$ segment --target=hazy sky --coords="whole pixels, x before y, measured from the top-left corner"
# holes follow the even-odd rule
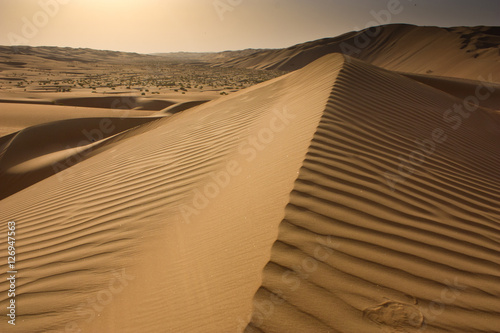
[[[0,45],[64,46],[139,52],[143,53],[185,51],[216,51],[252,48],[280,48],[315,39],[335,36],[350,31],[381,23],[408,23],[422,25],[453,26],[462,25],[500,25],[500,0],[494,0],[195,0],[0,0]],[[381,13],[377,18],[372,13]]]

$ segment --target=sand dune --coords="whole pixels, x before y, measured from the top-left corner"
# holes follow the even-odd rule
[[[17,296],[18,332],[494,332],[500,325],[500,245],[500,145],[500,119],[496,86],[477,81],[433,78],[396,73],[341,54],[329,54],[294,72],[207,103],[188,101],[157,111],[93,109],[94,116],[67,117],[58,106],[36,105],[61,111],[46,124],[41,117],[30,125],[27,120],[17,123],[12,111],[8,128],[21,128],[0,137],[0,180],[4,197],[0,202],[0,221],[17,221]],[[0,243],[0,308],[7,306],[6,243]],[[399,71],[422,73],[421,63],[391,63]],[[455,74],[466,78],[486,68],[476,58],[477,66]],[[0,232],[7,233],[7,223],[1,223]],[[6,330],[7,321],[0,321],[0,331]],[[451,67],[440,74],[453,76]],[[59,162],[68,167],[54,170]],[[113,112],[135,112],[113,116]]]
[[[142,99],[132,96],[120,95],[118,99],[116,96],[104,97],[87,97],[59,99],[55,100],[55,104],[59,105],[83,107],[118,109],[132,109],[152,111],[159,111],[175,104],[174,102],[166,100]]]
[[[64,63],[70,65],[74,62],[90,63],[101,62],[106,62],[114,60],[133,61],[139,59],[143,60],[146,56],[154,60],[154,57],[135,53],[120,52],[114,51],[87,49],[89,48],[80,48],[76,49],[72,48],[50,47],[49,46],[39,47],[23,46],[9,47],[7,46],[0,46],[0,53],[16,55],[23,57],[15,59],[22,59],[25,61],[12,61],[0,62],[0,69],[11,67],[23,67],[31,63],[35,60],[42,59],[48,67],[56,62],[59,66]],[[74,66],[68,66],[68,69],[74,71]]]
[[[82,107],[74,108],[63,106],[17,103],[0,103],[0,115],[2,122],[0,125],[0,136],[10,134],[32,126],[40,125],[51,122],[69,119],[94,118],[114,118],[141,117],[150,116],[156,113],[156,111],[149,111],[122,109],[102,109],[90,107]]]
[[[208,100],[198,100],[200,101],[195,101],[181,102],[163,109],[157,113],[155,114],[160,115],[171,115],[188,109],[202,104],[208,102]]]
[[[487,99],[480,101],[481,106],[496,110],[500,110],[500,84],[492,82],[483,82],[476,80],[472,80],[457,78],[447,78],[430,75],[420,74],[409,74],[407,73],[403,75],[414,80],[435,88],[459,98],[464,99],[470,96],[476,96],[476,90],[483,85],[487,84],[490,88],[488,92],[490,94]],[[493,79],[493,74],[490,78]]]
[[[60,172],[73,165],[80,162],[99,151],[110,138],[157,119],[153,117],[139,117],[115,118],[108,117],[104,118],[92,118],[68,119],[30,127],[18,132],[0,146],[0,178],[2,182],[2,187],[0,191],[0,200],[45,178]]]
[[[495,332],[500,326],[500,286],[499,266],[500,176],[497,171],[500,164],[500,117],[485,109],[477,109],[456,131],[443,115],[452,104],[463,102],[400,76],[351,59],[341,70],[290,197],[284,220],[280,223],[278,241],[273,245],[271,259],[264,271],[263,283],[254,300],[254,316],[247,332],[418,332]],[[421,161],[420,165],[401,164],[412,155]],[[434,142],[426,147],[428,154],[415,142]],[[434,130],[440,139],[441,144],[432,139]]]
[[[89,332],[184,331],[202,331],[209,332],[242,330],[247,325],[253,295],[260,283],[260,273],[267,260],[291,190],[341,64],[341,56],[335,56],[312,65],[308,69],[251,88],[243,92],[181,112],[129,131],[128,136],[115,142],[114,146],[0,201],[2,219],[15,218],[25,228],[17,246],[25,258],[17,264],[26,277],[19,282],[20,317],[26,319],[22,327],[28,331],[62,331],[66,325],[76,325]],[[120,293],[113,294],[115,301],[95,311],[86,300],[106,291],[115,271],[123,269],[131,279]],[[156,288],[143,288],[152,284]]]
[[[296,45],[285,49],[261,51],[245,56],[238,57],[218,63],[217,66],[264,69],[295,70],[303,67],[327,54],[338,52],[354,57],[384,68],[397,71],[423,74],[430,73],[434,75],[465,78],[476,80],[481,75],[485,77],[492,73],[500,73],[500,65],[498,61],[499,43],[499,33],[497,27],[464,27],[448,28],[426,27],[398,24],[390,24],[356,32],[352,32],[333,38],[328,38]],[[500,78],[493,78],[498,83]]]

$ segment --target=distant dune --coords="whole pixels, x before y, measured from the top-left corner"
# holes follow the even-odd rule
[[[97,50],[85,48],[71,48],[53,47],[45,46],[41,47],[21,46],[0,46],[0,54],[8,54],[24,56],[29,61],[36,57],[45,59],[49,61],[70,62],[76,61],[89,63],[97,61],[105,61],[121,59],[124,60],[135,60],[139,58],[143,59],[149,56],[136,53],[123,52],[103,50]],[[27,62],[19,62],[18,65],[21,66],[28,64]],[[2,64],[0,61],[0,70]],[[153,58],[153,56],[148,57]]]
[[[154,56],[159,56],[172,61],[179,62],[203,62],[207,63],[222,62],[228,61],[234,58],[248,56],[257,52],[267,51],[267,49],[247,49],[243,50],[232,51],[212,52],[182,52],[160,53],[150,54]]]
[[[359,33],[350,33],[333,40],[316,41],[284,50],[267,51],[235,60],[225,65],[263,68],[300,69],[209,102],[199,96],[184,100],[135,100],[143,104],[129,109],[112,109],[110,96],[74,96],[57,100],[61,105],[10,103],[0,116],[6,129],[0,139],[0,233],[7,235],[7,221],[17,222],[17,332],[375,332],[386,333],[449,332],[497,332],[500,324],[500,105],[498,77],[498,45],[493,28],[421,28],[410,26],[389,26],[357,57],[334,53],[341,41],[352,41]],[[8,304],[7,242],[0,242],[0,312],[4,318]],[[0,333],[11,329],[6,320],[0,320]]]
[[[327,38],[296,45],[285,49],[262,51],[247,56],[239,57],[216,64],[220,66],[265,69],[276,69],[289,71],[298,69],[327,54],[334,53],[342,53],[365,61],[380,67],[396,71],[475,79],[480,75],[484,76],[490,73],[500,73],[500,64],[498,60],[500,49],[500,27],[462,27],[450,28],[424,27],[409,25],[393,24],[345,34],[334,38]]]

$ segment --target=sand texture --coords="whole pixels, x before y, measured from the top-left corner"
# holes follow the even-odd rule
[[[43,97],[22,91],[3,92],[0,113],[0,235],[7,235],[7,221],[16,221],[16,329],[0,319],[0,332],[370,332],[399,333],[428,332],[498,332],[500,325],[500,137],[499,55],[487,50],[477,58],[460,48],[459,30],[387,26],[383,35],[362,58],[334,53],[306,58],[300,69],[226,95],[190,88],[187,94],[172,91],[156,96],[122,93],[114,97],[100,92],[43,93]],[[8,303],[7,242],[0,242],[0,313],[5,320]],[[274,57],[269,63],[259,60],[260,68],[281,66]],[[456,55],[455,63],[439,51],[439,46]],[[116,101],[126,98],[128,108],[117,107]],[[423,47],[409,41],[431,40]],[[291,54],[288,61],[300,62]]]

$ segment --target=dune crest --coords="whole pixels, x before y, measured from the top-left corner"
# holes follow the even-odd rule
[[[478,108],[459,124],[447,117],[449,108],[464,101],[399,75],[350,58],[342,67],[295,184],[268,263],[264,270],[263,284],[255,295],[253,318],[246,332],[450,332],[494,331],[499,327],[500,291],[499,259],[500,183],[500,117],[490,109]]]
[[[15,219],[23,231],[17,249],[25,257],[17,263],[24,277],[19,283],[19,300],[25,300],[18,313],[24,320],[23,329],[61,332],[67,325],[91,332],[184,331],[202,330],[207,332],[243,330],[251,313],[252,298],[260,283],[260,274],[266,262],[293,185],[343,60],[342,55],[331,55],[302,70],[258,85],[241,92],[195,107],[129,130],[124,137],[111,138],[112,144],[59,173],[48,177],[0,201],[0,219]],[[116,280],[116,274],[124,276],[121,290]],[[2,293],[0,305],[4,306],[7,297]],[[50,318],[39,311],[43,309],[52,314]],[[98,301],[107,295],[103,304]],[[145,284],[156,288],[144,288]]]
[[[500,65],[498,61],[499,47],[499,31],[497,27],[463,27],[445,28],[416,26],[405,24],[390,24],[370,28],[355,32],[350,32],[334,38],[327,38],[295,45],[285,49],[257,51],[253,54],[241,56],[215,64],[216,66],[244,68],[283,70],[289,71],[301,68],[325,55],[333,53],[341,53],[387,69],[407,73],[428,74],[440,76],[465,78],[477,80],[479,76],[487,77],[491,73],[500,73]],[[499,82],[500,78],[494,77],[495,82]]]

